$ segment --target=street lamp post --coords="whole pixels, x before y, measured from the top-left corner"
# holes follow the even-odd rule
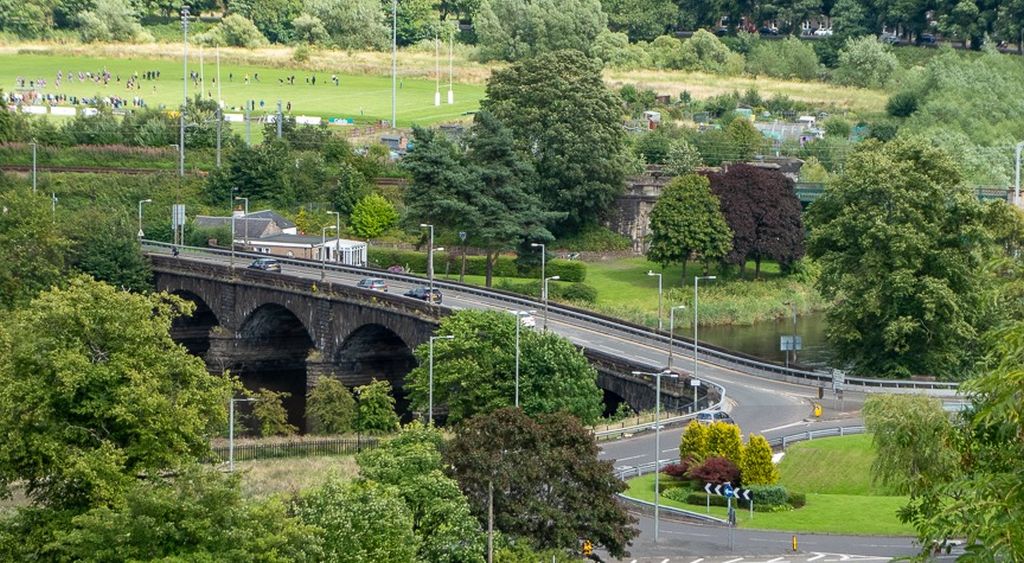
[[[335,211],[327,211],[328,214],[334,215],[336,219],[335,224],[335,232],[336,236],[340,237],[340,213]],[[338,255],[339,257],[338,246],[339,245],[335,245],[335,257],[334,262],[339,262]]]
[[[516,325],[515,342],[515,406],[519,408],[519,398],[520,394],[519,390],[520,372],[520,339],[521,317],[523,313],[532,314],[536,311],[530,310],[528,311],[514,311]]]
[[[326,250],[326,234],[327,230],[332,229],[336,229],[335,225],[330,225],[322,227],[322,244],[320,249],[321,267],[321,274],[320,278],[322,283],[325,279]]]
[[[138,238],[141,239],[144,237],[143,226],[143,213],[142,208],[144,203],[150,203],[154,200],[150,199],[145,199],[138,202]]]
[[[397,83],[397,0],[393,0],[392,3],[392,83],[391,109],[391,129],[397,128],[396,117],[397,113],[396,109]]]
[[[686,305],[678,305],[670,308],[670,336],[668,346],[668,359],[667,366],[671,370],[673,357],[674,337],[674,311],[680,309],[685,309]]]
[[[797,306],[795,301],[786,301],[782,305],[791,307],[793,327],[792,338],[790,348],[792,351],[792,363],[796,363],[796,339],[797,327],[796,329],[797,321]],[[790,350],[786,349],[786,367],[789,367],[790,363]]]
[[[655,429],[655,484],[654,517],[654,542],[657,543],[659,536],[660,485],[659,481],[660,469],[660,456],[661,452],[660,443],[660,391],[661,387],[660,382],[662,376],[677,378],[678,376],[672,372],[666,370],[658,373],[640,372],[636,371],[632,372],[635,375],[644,375],[654,377],[656,381],[656,400]]]
[[[544,279],[543,289],[544,305],[544,330],[547,331],[548,327],[549,304],[548,295],[548,282],[552,280],[559,280],[560,276],[557,275],[545,278]]]
[[[692,379],[698,379],[698,284],[699,280],[713,280],[717,279],[716,276],[694,276],[694,312],[693,335],[693,360],[694,362]]]
[[[230,258],[230,268],[234,268],[235,254],[235,245],[234,243],[236,235],[235,232],[235,218],[234,209],[232,205],[231,212],[231,234],[230,249],[231,253]]]
[[[253,398],[243,398],[237,399],[233,398],[229,400],[229,471],[233,473],[234,467],[234,431],[235,409],[235,402],[253,402],[257,400]]]
[[[433,263],[434,243],[434,224],[429,224],[421,223],[419,228],[428,228],[429,230],[428,274],[429,282],[429,295],[428,302],[433,303],[434,271]]]
[[[454,339],[454,335],[446,335],[442,336],[431,336],[429,339],[429,350],[428,373],[428,425],[433,425],[433,357],[434,341],[438,339],[446,340],[450,340]]]
[[[658,280],[658,329],[660,332],[663,328],[662,323],[662,313],[663,291],[663,284],[662,286],[663,277],[662,273],[656,273],[650,270],[647,274],[649,276],[657,276]]]

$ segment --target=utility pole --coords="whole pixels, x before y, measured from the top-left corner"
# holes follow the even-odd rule
[[[223,112],[219,102],[216,113],[217,124],[216,122],[216,167],[221,169],[222,132]]]
[[[181,17],[183,33],[183,101],[179,123],[179,176],[184,177],[185,145],[185,113],[187,108],[188,94],[188,37],[189,6],[183,5],[181,9]]]
[[[33,139],[32,146],[32,188],[34,194],[37,188],[37,142]]]
[[[247,100],[245,105],[244,120],[245,118],[246,145],[251,147],[251,127],[250,106]]]
[[[277,103],[276,131],[277,138],[280,139],[282,138],[282,121],[283,117],[282,110],[282,103],[280,98]]]

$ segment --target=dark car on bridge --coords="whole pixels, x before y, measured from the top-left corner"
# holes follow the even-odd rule
[[[416,287],[402,294],[407,297],[411,297],[415,299],[426,301],[431,301],[434,303],[441,304],[443,296],[440,290],[435,288],[432,290],[428,287]]]
[[[256,258],[248,267],[251,269],[255,269],[276,272],[281,272],[281,265],[279,261],[271,258]]]

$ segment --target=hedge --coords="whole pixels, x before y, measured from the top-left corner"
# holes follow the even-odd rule
[[[562,285],[548,285],[551,298],[559,300],[569,300],[592,304],[596,303],[598,293],[595,287],[583,283],[574,283],[568,286]],[[539,299],[541,295],[540,280],[519,282],[504,280],[499,280],[495,287],[501,290],[517,293]]]
[[[368,262],[382,268],[387,268],[394,265],[400,265],[414,272],[424,273],[427,268],[427,256],[425,252],[369,247],[368,252]],[[586,276],[586,265],[582,262],[557,259],[547,263],[545,274],[549,276],[559,276],[562,281],[583,282]],[[521,272],[515,257],[500,254],[494,264],[493,275],[499,277],[509,277],[540,278],[540,266]],[[486,256],[467,256],[466,265],[466,273],[470,275],[486,275]],[[435,256],[435,273],[444,271],[445,261],[449,259],[449,254],[437,252]],[[459,273],[461,266],[461,256],[451,256],[450,272]]]
[[[789,494],[786,488],[780,485],[753,485],[746,488],[751,491],[755,500],[755,508],[757,504],[763,504],[767,506],[784,506],[788,504]]]

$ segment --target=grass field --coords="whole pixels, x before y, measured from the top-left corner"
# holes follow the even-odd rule
[[[780,465],[781,483],[791,490],[812,493],[872,496],[884,496],[893,494],[884,485],[871,481],[871,466],[875,458],[871,434],[862,434],[847,437],[831,438],[801,442],[789,447]]]
[[[773,513],[754,513],[753,520],[746,509],[736,511],[739,527],[785,531],[869,535],[914,535],[913,527],[898,520],[897,511],[907,503],[907,497],[888,494],[884,487],[871,483],[870,468],[875,456],[871,435],[864,434],[801,442],[788,448],[780,466],[781,484],[791,491],[805,492],[807,502],[803,508]],[[653,474],[629,480],[628,496],[653,502]],[[704,513],[706,507],[675,502],[662,496],[660,501],[666,505]],[[710,513],[722,519],[726,514],[726,508],[712,506]]]
[[[320,485],[332,472],[346,479],[354,478],[358,473],[358,468],[353,455],[300,458],[289,458],[253,461],[235,462],[236,471],[241,472],[243,492],[251,496],[264,497],[276,494],[296,494],[301,490]]]
[[[348,118],[364,123],[391,118],[391,77],[373,73],[339,74],[340,85],[336,86],[331,82],[331,72],[317,72],[248,64],[225,63],[221,63],[221,95],[227,107],[241,109],[248,100],[256,100],[256,115],[274,113],[278,99],[285,105],[291,103],[293,115]],[[63,93],[81,97],[101,96],[142,97],[150,107],[179,107],[183,96],[182,80],[183,70],[180,59],[97,57],[73,55],[6,53],[0,55],[0,87],[13,91],[18,76],[31,80],[42,78],[47,81],[44,93]],[[397,99],[398,124],[403,127],[415,123],[426,124],[464,119],[465,112],[474,111],[483,95],[483,87],[478,84],[455,83],[453,87],[455,104],[447,104],[447,83],[442,85],[442,105],[434,106],[435,81],[421,78],[402,78]],[[59,88],[55,85],[57,72],[99,72],[105,69],[115,76],[108,85],[65,79]],[[204,71],[207,97],[216,97],[216,67],[212,52],[208,51],[205,58]],[[152,81],[140,80],[141,90],[126,89],[127,78],[136,72],[141,75],[147,71],[160,71],[160,79]],[[198,53],[194,49],[189,71],[200,70]],[[295,75],[295,85],[282,84],[280,80]],[[200,92],[190,81],[189,88],[190,96]],[[316,86],[305,82],[312,76],[316,76]],[[244,79],[248,73],[249,85]]]
[[[800,314],[822,309],[825,303],[809,284],[780,276],[776,263],[762,263],[762,280],[721,279],[700,284],[700,325],[748,325],[757,322],[786,317],[790,310],[783,302],[796,300]],[[598,292],[597,302],[592,308],[615,317],[649,326],[657,326],[658,298],[658,280],[656,276],[648,276],[647,271],[662,272],[661,267],[641,257],[627,257],[587,263],[586,283],[596,288]],[[665,269],[663,275],[663,308],[664,322],[667,327],[669,307],[681,304],[692,305],[692,276],[703,274],[699,265],[689,264],[686,275],[686,283],[682,282],[682,266],[675,265]],[[692,326],[692,308],[676,314],[677,331]],[[466,283],[484,285],[484,276],[466,276]],[[458,280],[457,268],[452,267],[452,273],[443,279]],[[752,275],[753,263],[748,265],[748,277]],[[508,281],[523,283],[524,279],[515,278]]]

